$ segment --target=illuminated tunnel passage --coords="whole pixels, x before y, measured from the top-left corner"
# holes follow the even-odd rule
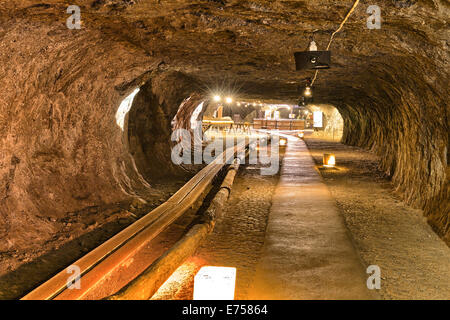
[[[79,1],[81,28],[72,28],[67,21],[67,2],[58,0],[48,0],[45,4],[39,1],[18,1],[1,3],[0,97],[0,299],[19,298],[128,226],[140,221],[149,212],[165,202],[206,165],[191,163],[175,164],[172,152],[182,136],[173,133],[179,128],[194,133],[196,120],[213,136],[228,134],[248,135],[256,130],[283,130],[297,136],[301,132],[318,168],[338,207],[364,269],[374,264],[382,269],[381,298],[418,298],[431,299],[449,296],[449,270],[450,216],[448,70],[448,31],[449,7],[445,1],[382,1],[378,3],[381,24],[374,27],[368,19],[368,5],[358,1],[317,1],[170,1]],[[331,69],[295,70],[294,51],[331,49]],[[260,198],[265,207],[244,217],[258,216],[258,245],[266,240],[262,221],[269,219],[267,208],[275,191],[269,187]],[[242,166],[236,182],[236,190],[244,190],[260,179],[272,186],[276,177],[245,175],[250,166]],[[224,213],[233,215],[233,209],[245,192],[234,192]],[[323,154],[334,154],[335,168],[322,168]],[[240,287],[237,297],[246,297],[248,281]],[[251,279],[253,267],[244,270],[245,278]],[[184,144],[195,144],[196,140],[182,139]],[[202,151],[208,143],[200,140]],[[225,226],[233,227],[233,218]],[[249,251],[263,249],[249,246]]]
[[[187,260],[167,281],[158,291],[152,299],[179,299],[184,300],[193,298],[193,276],[205,265],[232,267],[237,268],[236,299],[247,299],[258,261],[261,256],[272,200],[272,196],[279,179],[279,174],[267,176],[260,176],[261,164],[244,166],[241,170],[233,185],[232,193],[227,206],[224,210],[223,217],[218,221],[214,232],[193,257]]]
[[[448,247],[423,220],[422,211],[404,204],[393,191],[391,182],[378,167],[378,157],[360,148],[346,146],[333,139],[333,133],[307,131],[304,138],[310,152],[337,206],[323,199],[315,204],[314,187],[302,184],[302,192],[294,198],[282,196],[289,191],[284,189],[277,176],[261,176],[256,167],[250,165],[242,170],[234,185],[232,194],[222,220],[218,221],[216,230],[195,255],[180,267],[155,295],[152,299],[192,299],[194,275],[205,265],[229,266],[237,268],[236,299],[325,299],[446,299],[450,289],[446,277],[450,276]],[[374,292],[365,291],[360,287],[365,269],[376,264],[382,270],[381,289]],[[343,222],[350,232],[351,240],[361,261],[348,258],[353,254],[351,249],[344,250],[346,243],[336,231]],[[299,200],[303,201],[295,205],[303,210],[293,210],[294,214],[311,215],[309,219],[299,219],[300,227],[296,225],[289,210],[279,208]],[[337,164],[332,168],[324,168],[321,164],[325,153],[334,153]],[[324,273],[326,286],[314,283]],[[321,187],[321,196],[326,198],[327,188]],[[278,201],[272,197],[279,187]],[[348,255],[344,260],[332,255]],[[301,277],[302,281],[288,282]],[[339,264],[343,261],[350,264],[346,266]],[[309,181],[307,173],[301,176]],[[324,227],[322,220],[331,226]],[[320,238],[325,230],[325,239]],[[297,249],[301,254],[293,255]],[[273,220],[270,228],[268,219]],[[349,261],[354,261],[353,269]],[[333,286],[343,280],[337,287]]]

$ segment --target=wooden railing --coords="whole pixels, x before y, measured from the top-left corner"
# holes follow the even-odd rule
[[[306,126],[306,124],[305,120],[291,119],[280,119],[276,120],[258,119],[254,119],[253,122],[253,128],[256,129],[267,129],[271,130],[275,129],[284,130],[304,130]]]
[[[99,283],[119,266],[131,257],[146,244],[164,230],[198,201],[206,192],[221,169],[234,158],[236,154],[247,148],[248,142],[232,148],[235,152],[224,152],[211,163],[204,168],[164,203],[81,258],[71,264],[80,268],[82,285],[80,289],[68,289],[67,282],[70,275],[64,269],[22,298],[22,300],[45,300],[58,299],[69,300],[82,299]]]

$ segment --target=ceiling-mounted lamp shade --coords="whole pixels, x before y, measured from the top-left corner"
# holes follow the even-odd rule
[[[297,71],[301,70],[310,69],[326,69],[330,68],[331,62],[331,51],[305,51],[303,52],[295,52],[294,54],[296,66]]]

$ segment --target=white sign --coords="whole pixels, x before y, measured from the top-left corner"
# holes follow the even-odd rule
[[[234,300],[236,275],[236,268],[228,267],[220,267],[206,266],[201,268],[194,278],[194,289],[193,300]]]
[[[321,128],[323,127],[323,113],[320,111],[315,111],[313,115],[314,119],[314,127]]]

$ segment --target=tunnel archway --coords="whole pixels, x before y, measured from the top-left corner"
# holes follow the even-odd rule
[[[171,139],[172,131],[178,129],[191,129],[191,116],[202,99],[202,95],[195,92],[196,88],[195,81],[180,72],[158,74],[142,86],[134,101],[128,116],[128,133],[129,151],[135,160],[138,171],[142,173],[147,181],[157,180],[166,177],[184,176],[190,174],[184,167],[173,164],[171,158],[171,153],[174,143]]]
[[[250,1],[232,3],[210,2],[191,5],[184,1],[162,4],[156,9],[149,3],[113,1],[104,2],[83,1],[83,29],[67,30],[65,2],[55,0],[44,6],[30,5],[30,1],[5,2],[1,6],[2,25],[1,78],[4,90],[0,93],[1,168],[1,211],[3,250],[28,245],[29,239],[38,240],[51,235],[55,228],[47,219],[101,203],[119,202],[138,195],[137,190],[153,192],[145,180],[162,175],[155,167],[157,163],[171,163],[167,153],[172,117],[185,121],[201,99],[193,99],[185,114],[178,107],[199,88],[195,83],[211,83],[226,76],[242,83],[241,90],[246,99],[270,99],[282,102],[296,103],[298,99],[297,85],[301,79],[314,74],[294,72],[292,52],[299,46],[306,47],[313,30],[318,48],[323,48],[353,2],[323,1],[319,3],[272,1],[256,5]],[[380,155],[382,169],[392,180],[399,194],[407,203],[422,209],[430,224],[443,239],[450,242],[449,134],[448,79],[448,28],[449,6],[443,1],[380,1],[384,23],[379,30],[367,30],[366,6],[360,5],[333,43],[333,69],[319,72],[314,91],[317,103],[329,103],[337,107],[344,120],[343,143],[366,148]],[[116,124],[115,113],[122,100],[137,87],[141,88],[128,115],[128,142]],[[177,175],[179,169],[168,165],[164,172]],[[149,121],[149,114],[160,122]],[[10,238],[11,232],[17,235],[17,239]]]

